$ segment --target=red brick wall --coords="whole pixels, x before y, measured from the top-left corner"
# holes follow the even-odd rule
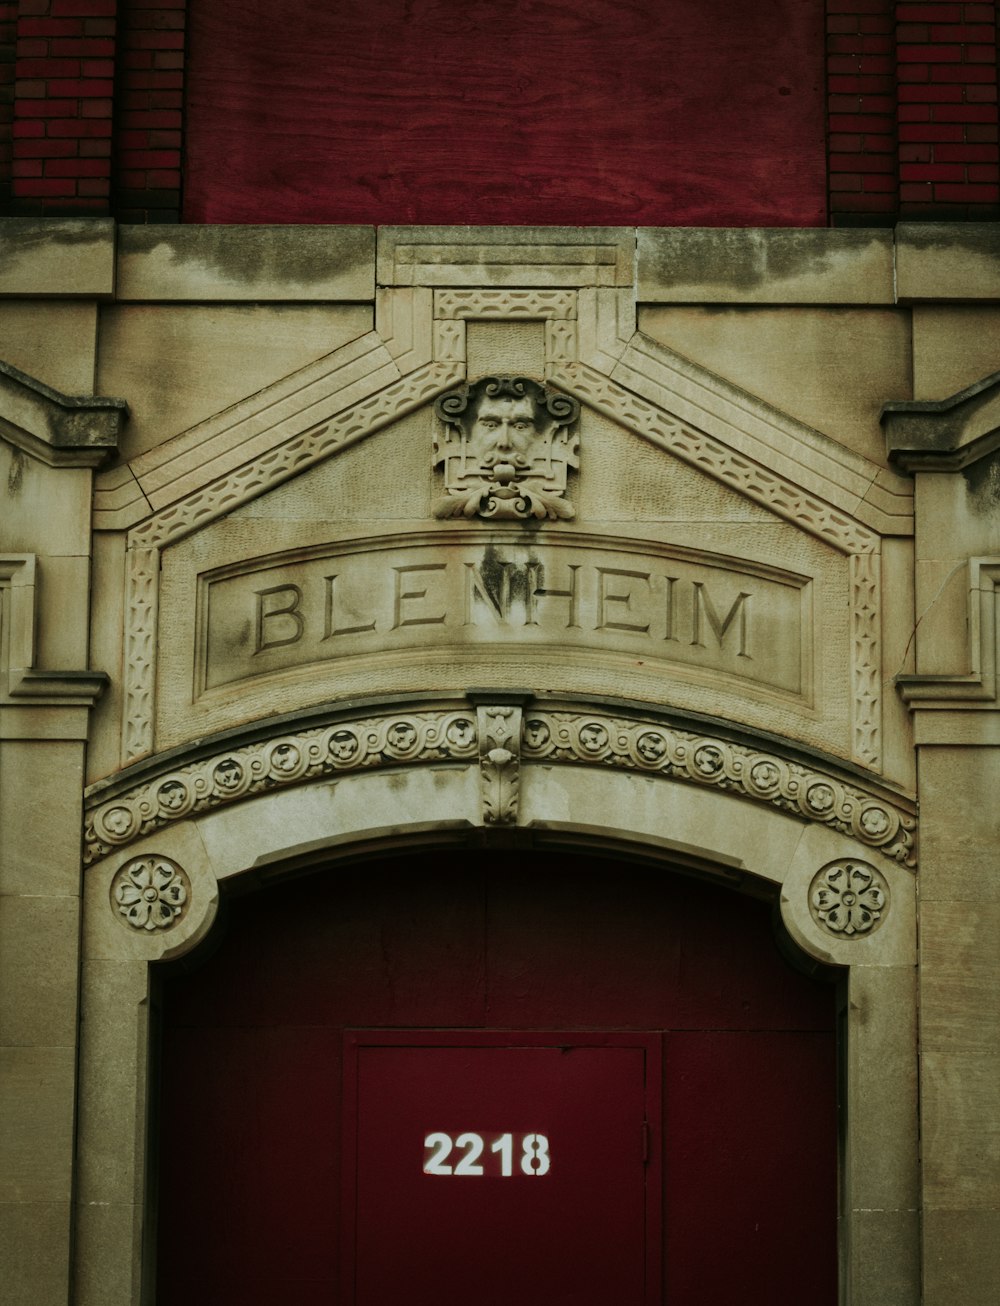
[[[111,128],[115,66],[116,0],[20,0],[17,6],[14,116],[10,207],[13,212],[30,215],[107,213],[111,168]]]
[[[180,222],[181,213],[181,185],[184,72],[186,28],[186,0],[126,0],[120,5],[118,101],[115,118],[115,177],[114,204],[116,216],[123,222]]]
[[[1000,200],[997,140],[997,17],[995,4],[950,2],[896,4],[897,26],[900,214],[913,218],[961,218],[996,217]]]
[[[833,225],[873,225],[892,220],[896,209],[897,192],[894,0],[827,0],[827,82],[830,219]]]

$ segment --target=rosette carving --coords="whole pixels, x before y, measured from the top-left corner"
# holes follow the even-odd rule
[[[181,919],[190,902],[190,885],[186,874],[178,864],[169,858],[157,856],[147,856],[128,862],[116,873],[111,886],[112,903],[120,916],[133,928],[150,932],[169,929]]]
[[[836,936],[852,938],[869,933],[878,926],[888,907],[888,887],[884,878],[875,868],[864,862],[851,860],[840,860],[826,865],[815,875],[810,888],[810,909],[815,920]]]

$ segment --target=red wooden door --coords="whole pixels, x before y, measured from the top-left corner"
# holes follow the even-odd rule
[[[568,854],[517,855],[437,851],[324,871],[229,902],[213,953],[163,981],[158,1155],[160,1172],[157,1306],[371,1306],[376,1303],[552,1306],[564,1274],[580,1306],[583,1281],[600,1285],[595,1301],[654,1306],[771,1306],[783,1301],[836,1306],[836,990],[792,971],[774,945],[769,904],[659,870]],[[426,1176],[424,1140],[433,1132],[450,1136],[452,1165],[469,1151],[458,1133],[482,1135],[485,1165],[504,1162],[491,1148],[509,1133],[513,1166],[531,1133],[548,1138],[552,1185],[535,1176]],[[642,1204],[637,1204],[633,1142],[641,1113],[654,1125]],[[551,1082],[552,1030],[573,1052]],[[601,1165],[582,1170],[587,1133],[601,1140]],[[461,1075],[442,1056],[449,1043],[470,1056]],[[481,1068],[495,1051],[510,1072]],[[545,1118],[530,1111],[528,1097],[547,1102]],[[428,1029],[440,1043],[429,1061]],[[483,1274],[496,1264],[495,1292]]]
[[[649,1144],[660,1132],[660,1039],[656,1036],[431,1032],[412,1034],[371,1031],[348,1035],[345,1068],[343,1301],[354,1306],[380,1306],[400,1299],[404,1283],[407,1306],[502,1306],[531,1299],[552,1306],[643,1306],[660,1301],[660,1148]]]

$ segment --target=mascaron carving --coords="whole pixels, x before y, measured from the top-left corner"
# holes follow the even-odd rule
[[[112,903],[121,917],[133,928],[150,932],[172,928],[181,919],[190,901],[190,886],[186,874],[178,864],[169,858],[157,856],[146,856],[127,863],[116,873],[111,886]]]
[[[446,494],[433,508],[437,518],[478,516],[496,520],[573,518],[575,511],[565,498],[568,470],[579,466],[579,436],[570,430],[579,415],[579,403],[533,379],[508,375],[489,376],[444,394],[435,402],[435,411],[444,424],[444,432],[435,440],[434,465],[443,468]]]
[[[809,898],[811,911],[815,920],[836,936],[852,938],[870,932],[877,927],[887,909],[888,887],[884,878],[875,868],[863,861],[842,860],[826,864],[812,880]]]

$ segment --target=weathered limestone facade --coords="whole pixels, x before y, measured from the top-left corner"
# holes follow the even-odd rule
[[[354,849],[430,841],[546,848],[565,840],[642,852],[733,883],[774,886],[789,939],[818,964],[842,968],[848,996],[841,1228],[841,1300],[854,1306],[987,1306],[1000,1276],[1000,912],[996,860],[1000,732],[997,679],[1000,572],[1000,237],[993,226],[902,225],[894,231],[123,226],[107,221],[9,220],[0,230],[0,456],[5,493],[0,528],[0,1204],[0,1302],[29,1306],[119,1306],[152,1301],[147,1185],[149,992],[152,969],[206,937],[227,884],[267,879]]]

